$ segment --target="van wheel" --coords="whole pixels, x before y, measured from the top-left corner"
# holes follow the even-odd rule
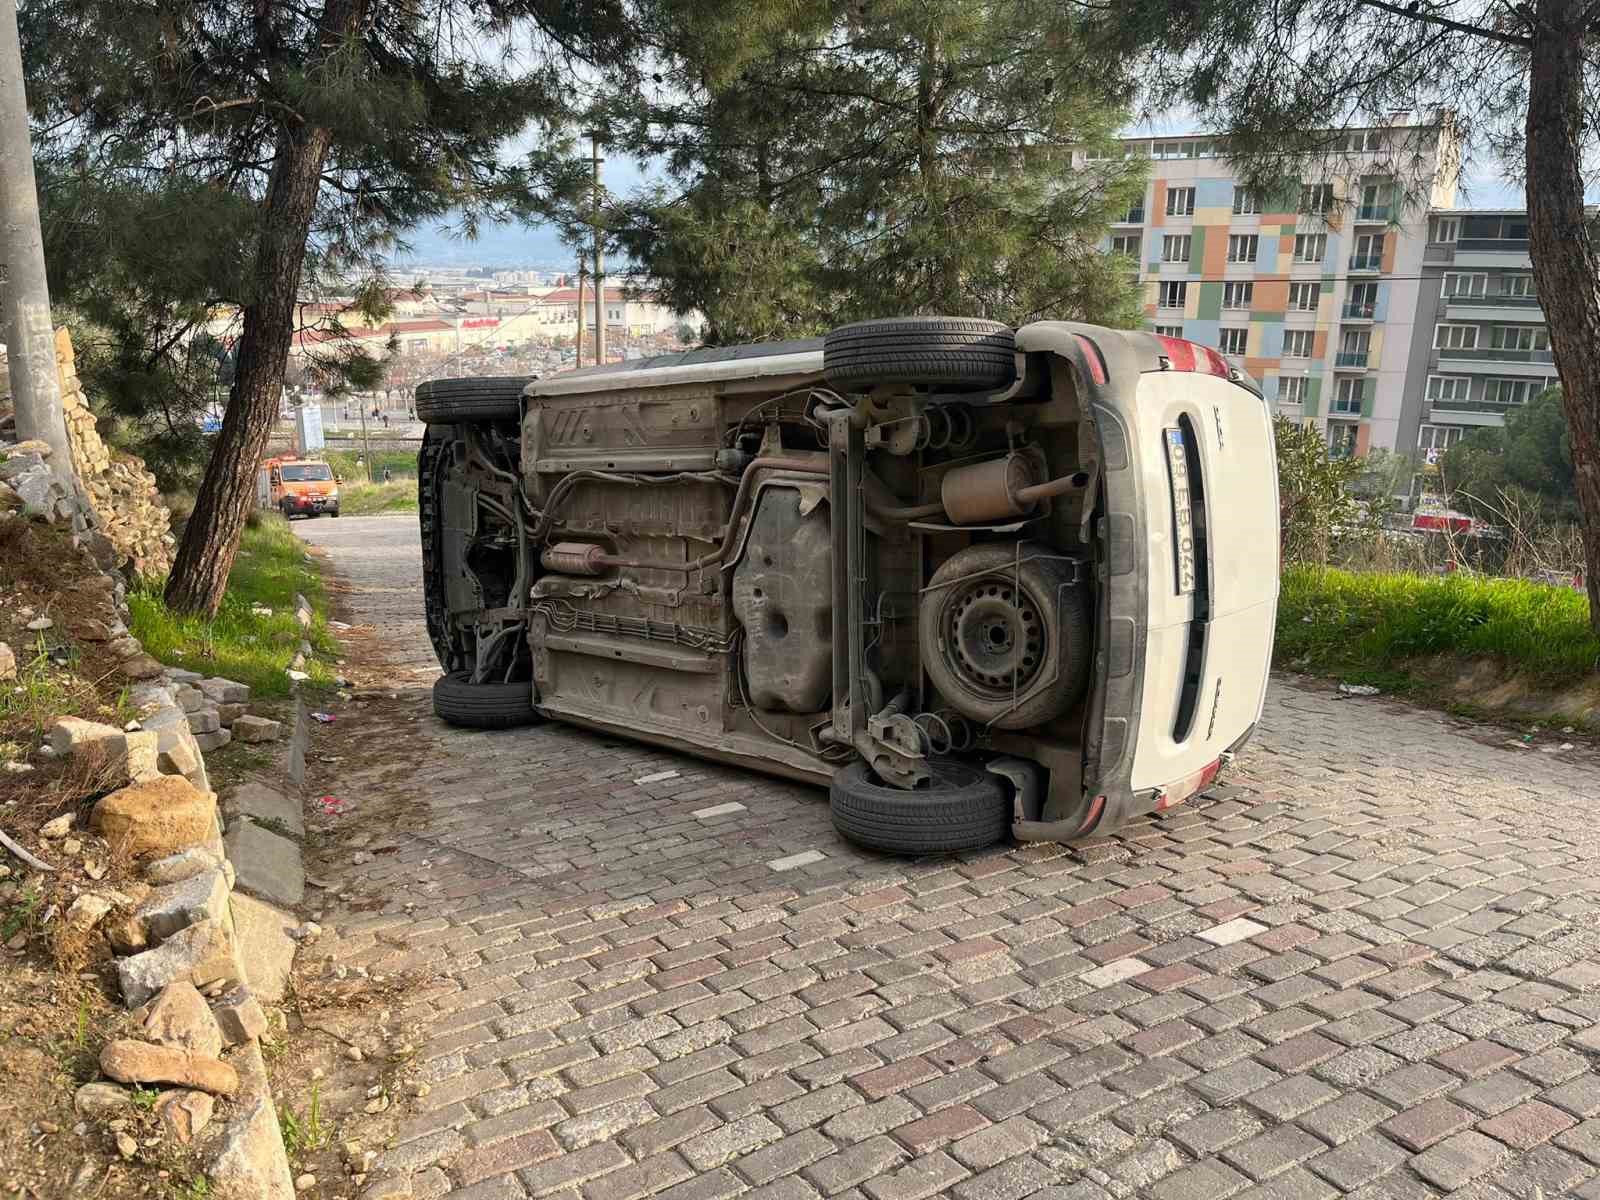
[[[1006,836],[1010,826],[1010,803],[1003,782],[994,774],[962,761],[933,759],[931,786],[906,791],[880,783],[865,762],[855,761],[834,773],[830,789],[830,807],[834,827],[846,840],[863,847],[902,855],[923,855],[985,848]]]
[[[417,386],[415,394],[415,411],[422,422],[442,424],[520,419],[522,390],[538,376],[497,376],[490,377],[445,379],[426,381]]]
[[[826,335],[824,346],[824,374],[829,383],[846,390],[861,390],[883,384],[916,385],[954,391],[995,390],[1009,386],[1015,379],[1014,336],[1008,325],[986,320],[954,317],[911,317],[858,322],[836,328]]]
[[[450,725],[481,729],[504,729],[539,723],[542,719],[533,707],[534,685],[530,682],[508,683],[472,683],[467,671],[443,675],[433,686],[433,705],[435,714]]]
[[[1044,544],[991,542],[970,546],[947,559],[933,575],[919,608],[919,641],[923,666],[939,695],[969,719],[1001,729],[1022,729],[1045,723],[1068,711],[1081,699],[1087,686],[1091,640],[1086,592],[1073,584],[1064,559]]]

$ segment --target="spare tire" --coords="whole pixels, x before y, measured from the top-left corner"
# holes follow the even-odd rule
[[[448,673],[437,680],[433,689],[433,705],[435,714],[449,724],[461,727],[483,729],[504,729],[539,723],[542,719],[533,707],[534,684],[528,681],[513,683],[471,683],[469,672]]]
[[[1009,386],[1015,379],[1014,332],[1002,323],[973,318],[947,317],[911,317],[858,322],[836,328],[826,335],[824,346],[824,374],[828,382],[844,390],[861,390],[883,384],[915,385],[950,391],[995,390]]]
[[[946,853],[983,848],[1005,837],[1011,824],[1010,803],[1005,786],[997,776],[980,767],[953,759],[931,760],[931,786],[907,791],[881,783],[863,760],[855,761],[834,773],[830,789],[830,809],[835,828],[847,841],[871,849],[906,855]]]
[[[416,386],[415,407],[418,417],[425,422],[441,424],[520,419],[522,390],[538,376],[494,376],[490,377],[443,379],[426,381]]]

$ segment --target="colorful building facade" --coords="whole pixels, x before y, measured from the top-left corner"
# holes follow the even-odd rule
[[[1125,140],[1124,154],[1152,159],[1144,200],[1111,227],[1105,246],[1138,262],[1147,322],[1152,328],[1216,347],[1262,383],[1266,398],[1284,415],[1323,427],[1335,452],[1360,454],[1374,448],[1395,449],[1401,441],[1407,380],[1431,210],[1454,204],[1458,157],[1450,125],[1395,124],[1343,132],[1322,156],[1303,162],[1300,186],[1279,197],[1255,196],[1240,183],[1215,140],[1202,136]]]

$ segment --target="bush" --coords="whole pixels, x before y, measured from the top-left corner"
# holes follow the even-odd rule
[[[1337,531],[1356,524],[1362,513],[1349,487],[1364,471],[1361,460],[1345,458],[1331,459],[1321,432],[1312,426],[1301,425],[1279,417],[1273,422],[1279,478],[1281,557],[1285,563],[1328,563]]]
[[[1519,579],[1488,578],[1463,572],[1440,576],[1399,573],[1371,573],[1316,566],[1290,566],[1283,572],[1275,655],[1282,664],[1356,680],[1394,679],[1408,659],[1441,654],[1496,660],[1512,673],[1547,687],[1574,683],[1592,674],[1600,663],[1600,639],[1590,628],[1588,598],[1577,590]]]

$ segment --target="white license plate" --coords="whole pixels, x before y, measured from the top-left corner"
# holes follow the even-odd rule
[[[1178,594],[1193,594],[1196,580],[1196,570],[1192,504],[1190,492],[1185,435],[1180,428],[1169,428],[1164,431],[1164,439],[1174,513],[1174,538],[1176,581]]]

